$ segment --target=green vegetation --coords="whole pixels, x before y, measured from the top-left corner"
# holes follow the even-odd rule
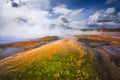
[[[88,54],[87,54],[83,56],[78,51],[74,51],[70,50],[66,52],[57,52],[54,56],[53,54],[52,59],[46,58],[48,57],[44,58],[43,58],[34,62],[21,72],[19,74],[17,73],[8,76],[7,80],[12,80],[10,79],[15,80],[99,80],[98,75],[95,70],[95,66],[96,64],[93,58],[93,57]]]
[[[22,80],[24,79],[29,80],[90,80],[91,78],[91,80],[95,79],[93,80],[98,80],[96,72],[95,72],[93,64],[94,64],[92,58],[90,59],[92,60],[88,59],[88,55],[86,55],[83,57],[77,52],[71,51],[66,54],[62,53],[62,54],[58,52],[56,55],[54,55],[52,59],[45,58],[41,60],[39,60],[34,63],[25,70],[22,75],[19,76],[19,79]]]
[[[40,59],[35,61],[31,64],[23,67],[19,67],[11,70],[7,72],[3,73],[2,77],[1,75],[0,77],[2,80],[115,80],[113,79],[112,79],[111,74],[109,67],[100,64],[96,59],[96,58],[89,53],[83,55],[83,53],[78,52],[80,51],[70,50],[70,49],[64,52],[61,51],[57,52],[49,58],[49,56],[48,56],[41,58]]]

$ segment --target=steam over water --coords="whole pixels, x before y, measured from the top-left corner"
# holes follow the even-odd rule
[[[82,34],[86,34],[86,31],[85,33],[79,30],[82,28],[86,28],[86,26],[82,24],[86,24],[85,23],[84,21],[80,21],[80,16],[81,12],[85,9],[74,9],[76,10],[69,9],[65,6],[67,5],[62,5],[53,7],[51,4],[50,0],[4,0],[0,1],[0,36],[16,37],[19,38],[33,38],[49,36],[63,36],[67,35]],[[96,31],[91,31],[93,32],[87,32],[87,34],[92,33],[96,33]]]

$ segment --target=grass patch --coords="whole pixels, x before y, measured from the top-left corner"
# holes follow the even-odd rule
[[[12,80],[10,79],[15,80],[99,80],[98,77],[98,76],[96,72],[94,66],[95,68],[95,63],[93,59],[93,57],[92,57],[88,54],[87,54],[83,56],[77,51],[74,51],[70,50],[66,52],[59,51],[61,52],[57,52],[54,56],[53,54],[52,59],[46,58],[48,57],[44,58],[43,58],[34,62],[28,67],[25,70],[18,74],[12,74],[11,77],[7,78],[7,80]]]
[[[84,55],[78,51],[68,49],[70,50],[68,50],[64,52],[60,51],[55,53],[51,58],[47,57],[39,58],[41,59],[37,60],[30,65],[23,68],[24,67],[19,67],[18,70],[14,69],[13,71],[8,71],[10,72],[5,75],[3,75],[0,79],[5,80],[115,80],[111,78],[111,74],[109,68],[107,69],[108,68],[103,66],[105,65],[100,64],[96,61],[95,57],[88,53]]]

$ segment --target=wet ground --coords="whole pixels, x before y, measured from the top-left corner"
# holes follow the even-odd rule
[[[107,58],[108,57],[110,62],[114,62],[114,64],[118,67],[120,67],[120,47],[119,47],[109,44],[109,42],[81,42],[86,48],[87,46],[88,51],[92,51],[94,53],[101,63],[104,62],[104,61],[105,56],[104,58],[105,54]]]

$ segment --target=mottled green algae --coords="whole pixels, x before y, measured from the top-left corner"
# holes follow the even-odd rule
[[[59,51],[61,52],[58,52],[54,55],[53,56],[51,59],[47,58],[43,58],[31,64],[27,69],[22,72],[22,74],[20,74],[18,80],[99,80],[98,74],[96,72],[95,68],[96,64],[94,58],[89,54],[85,54],[83,57],[78,51],[74,51],[70,50],[66,52]]]

